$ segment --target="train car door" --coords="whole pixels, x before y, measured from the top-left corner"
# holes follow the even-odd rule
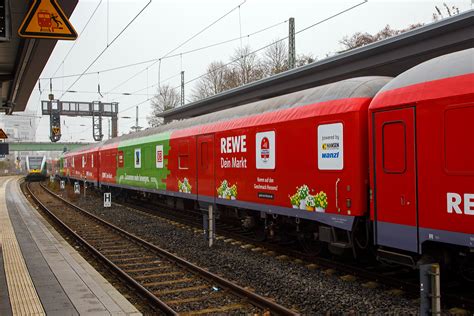
[[[414,252],[418,252],[418,230],[416,150],[415,107],[373,113],[374,174],[375,222],[376,227],[375,236],[377,244]]]
[[[214,167],[214,135],[202,135],[197,137],[197,176],[198,178],[197,183],[198,191],[197,189],[198,196],[198,200],[204,202],[214,203],[215,190]]]

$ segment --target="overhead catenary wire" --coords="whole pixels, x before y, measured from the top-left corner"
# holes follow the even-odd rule
[[[87,72],[83,74],[83,76],[90,75],[94,75],[98,73],[96,72],[105,73],[110,72],[141,65],[158,61],[161,59],[168,59],[189,54],[233,42],[256,35],[279,26],[288,22],[288,20],[284,20],[284,21],[276,23],[253,32],[242,36],[243,37],[237,37],[203,46],[193,49],[170,55],[164,58],[155,58],[137,62],[114,67],[95,71]],[[70,74],[61,76],[43,77],[38,80],[62,79],[65,78],[77,77],[81,75],[80,72],[75,74]],[[148,65],[147,68],[152,67],[152,65]]]
[[[322,20],[316,22],[302,29],[298,30],[295,34],[299,34],[320,24],[327,21],[367,3],[367,0],[363,1],[328,17]],[[226,64],[220,67],[221,68],[225,67],[234,62],[251,54],[253,54],[269,47],[280,41],[286,40],[288,37],[287,35],[286,37],[271,43],[238,58],[233,60]],[[154,98],[151,97],[139,102],[118,112],[122,113],[136,107],[146,103]],[[148,65],[146,68],[134,75],[125,82],[120,85],[124,84],[152,66],[153,65]],[[185,84],[188,84],[206,75],[207,74],[205,74],[198,76],[187,81]],[[154,63],[161,62],[161,57]],[[119,86],[107,92],[110,93]],[[238,40],[241,38],[239,37],[236,39]],[[176,54],[181,55],[182,53]],[[228,40],[227,42],[233,40]],[[178,88],[179,86],[175,87]]]
[[[365,0],[357,4],[336,13],[328,17],[318,21],[314,23],[295,32],[295,34],[298,34],[308,30],[318,25],[343,14],[360,6],[368,2]],[[246,57],[249,55],[256,53],[269,47],[273,45],[278,42],[288,39],[288,36],[273,42],[270,44],[266,45],[246,54],[239,57],[219,67],[215,70],[221,69],[237,61],[242,58]],[[124,112],[131,109],[141,105],[151,100],[153,98],[147,98],[147,99],[126,108],[120,111],[119,113]],[[190,83],[203,77],[208,73],[205,73],[201,75],[191,79],[184,84]],[[177,86],[173,89],[177,89],[181,86]]]
[[[114,38],[98,55],[89,65],[83,72],[66,90],[67,91],[71,89],[82,77],[95,63],[112,45],[128,28],[144,11],[147,7],[151,4],[152,0],[148,0],[150,1],[135,15],[119,33]],[[68,92],[64,92],[61,96],[60,98],[61,98]]]
[[[75,40],[73,44],[68,51],[62,61],[59,65],[56,70],[51,77],[52,78],[54,77],[64,63],[67,58],[70,54],[77,44],[81,36],[87,27],[97,11],[101,4],[103,0],[100,0],[100,1],[97,5],[86,23],[82,29],[79,34],[79,38]]]
[[[160,63],[158,71],[158,79],[162,75],[160,74],[161,70],[161,60],[167,57],[174,52],[201,34],[233,12],[237,9],[242,5],[246,3],[246,0],[245,0],[237,6],[228,11],[224,14],[206,26],[174,48],[169,51],[150,65],[148,67],[155,65],[156,63]],[[113,91],[134,78],[145,71],[147,69],[145,68],[132,75],[132,76],[110,90],[108,91]]]
[[[361,1],[357,4],[343,10],[326,18],[295,32],[295,35],[303,32],[334,18],[338,16],[354,9],[368,2],[368,0]],[[277,43],[288,39],[288,35],[282,38],[264,46],[250,52],[235,59],[234,59],[227,63],[222,65],[214,70],[215,71],[222,69],[239,60],[252,54],[254,54],[271,46]],[[197,80],[207,75],[207,72],[200,75],[189,80],[185,82],[185,85],[192,82]],[[178,85],[175,89],[179,87]]]

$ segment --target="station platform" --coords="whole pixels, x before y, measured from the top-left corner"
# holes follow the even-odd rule
[[[0,177],[0,315],[142,315],[139,311],[70,246],[44,219],[22,194],[19,185],[20,177]]]

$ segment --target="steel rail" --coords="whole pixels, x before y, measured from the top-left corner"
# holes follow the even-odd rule
[[[248,290],[213,273],[206,270],[159,247],[118,227],[75,205],[53,192],[41,184],[42,188],[51,195],[60,200],[64,203],[86,215],[107,227],[117,232],[136,243],[149,248],[158,253],[167,259],[173,261],[184,268],[194,272],[198,274],[209,281],[217,283],[222,287],[228,289],[234,294],[249,301],[249,303],[264,310],[269,310],[279,315],[297,315],[299,314],[262,296]],[[98,253],[100,257],[114,265],[114,269],[120,270],[119,275],[126,275],[126,279],[130,279],[149,294],[144,295],[152,295],[155,299],[158,306],[163,306],[164,310],[172,314],[177,314],[171,308],[139,284],[94,248],[79,236],[74,233],[77,237],[87,245],[92,248],[94,253]],[[36,202],[37,200],[42,208],[47,208],[35,197]],[[34,196],[31,192],[28,187],[30,194]],[[53,218],[58,218],[53,214]]]
[[[136,281],[132,278],[115,264],[107,258],[99,251],[84,239],[75,232],[66,224],[43,204],[33,193],[30,187],[30,183],[26,182],[26,187],[28,192],[33,199],[40,207],[44,211],[58,224],[69,234],[70,234],[77,240],[81,243],[95,256],[104,263],[112,270],[116,273],[138,291],[140,295],[150,302],[154,306],[158,306],[159,309],[167,314],[172,315],[178,315],[175,311]]]

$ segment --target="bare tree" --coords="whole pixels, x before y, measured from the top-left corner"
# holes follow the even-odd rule
[[[311,54],[298,54],[296,58],[296,67],[300,67],[314,62],[318,59]]]
[[[366,32],[362,33],[363,32],[357,32],[349,36],[345,36],[338,42],[344,46],[344,50],[348,50],[352,49],[366,45],[375,41],[372,35]]]
[[[157,116],[159,114],[163,112],[168,110],[173,109],[179,105],[180,101],[180,96],[178,92],[168,84],[159,86],[157,93],[151,100],[152,109],[152,113],[148,118],[147,116],[148,123],[151,127],[155,127],[163,124],[163,119]]]
[[[435,21],[435,22],[446,17],[450,17],[454,15],[456,15],[460,13],[460,11],[458,7],[454,5],[450,7],[445,3],[443,3],[443,7],[439,8],[438,6],[435,6],[436,13],[433,13],[433,21]],[[443,12],[444,11],[445,11],[444,15]]]
[[[383,29],[373,35],[366,32],[357,32],[349,36],[345,36],[338,42],[344,46],[343,51],[353,49],[359,47],[391,37],[408,31],[419,27],[424,25],[421,23],[417,23],[415,24],[410,24],[407,28],[398,30],[390,28],[390,25],[386,25]]]
[[[265,75],[270,76],[288,70],[288,50],[286,42],[276,39],[272,44],[264,50],[262,64],[264,68]]]
[[[191,98],[192,101],[195,101],[212,96],[213,95],[224,91],[229,88],[228,82],[230,74],[230,68],[221,61],[215,61],[208,65],[205,75],[199,79],[193,90]]]
[[[263,78],[264,74],[264,68],[261,62],[256,54],[252,52],[250,46],[246,46],[241,48],[236,49],[231,59],[232,60],[231,67],[231,75],[229,79],[236,80],[236,82],[229,82],[231,87],[235,87],[243,85],[254,81]]]

